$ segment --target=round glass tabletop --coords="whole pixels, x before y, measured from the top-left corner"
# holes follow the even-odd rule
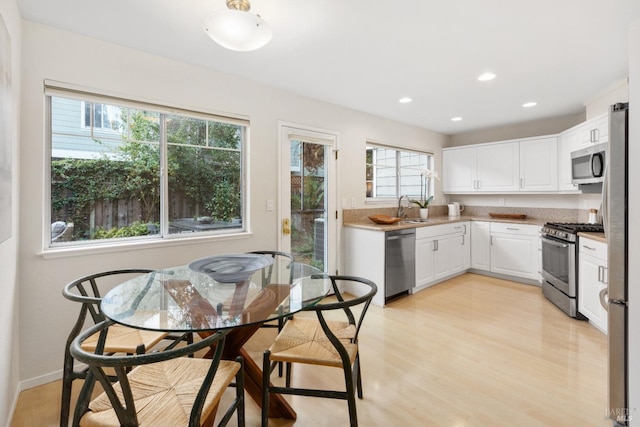
[[[198,268],[202,263],[212,267],[216,262],[196,262],[188,265],[159,270],[131,279],[116,286],[103,297],[100,307],[106,316],[118,323],[140,329],[173,332],[199,331],[223,329],[259,323],[284,317],[316,304],[331,290],[331,281],[322,271],[309,265],[283,260],[276,260],[272,263],[258,263],[258,268],[245,281],[243,276],[226,275],[223,282],[213,279],[221,277],[206,268]],[[238,282],[229,282],[229,277],[238,278]]]

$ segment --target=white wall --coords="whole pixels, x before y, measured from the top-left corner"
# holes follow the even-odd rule
[[[12,236],[0,244],[0,315],[0,340],[3,348],[0,352],[0,425],[7,425],[17,402],[19,375],[18,318],[19,314],[18,309],[18,210],[19,198],[18,194],[19,152],[18,144],[19,138],[20,85],[21,81],[20,67],[21,61],[21,21],[15,0],[0,0],[0,14],[7,28],[11,43],[11,80],[12,94],[11,98],[12,116],[10,123],[12,139],[12,197],[13,203],[11,227],[12,231]]]
[[[629,87],[628,80],[624,80],[613,85],[598,96],[595,97],[591,100],[585,103],[586,111],[586,119],[589,120],[602,114],[608,113],[612,104],[623,102],[628,102],[629,98]]]
[[[446,136],[269,88],[244,80],[26,21],[23,25],[22,165],[21,182],[22,199],[20,213],[23,224],[31,225],[20,229],[20,285],[21,289],[20,308],[20,379],[27,388],[60,376],[65,339],[79,308],[61,297],[61,288],[75,277],[101,270],[131,267],[163,267],[179,264],[211,254],[277,247],[277,212],[265,212],[266,199],[278,200],[277,175],[278,120],[282,120],[339,132],[340,149],[339,170],[339,197],[356,198],[362,206],[365,194],[365,141],[371,139],[435,152],[439,160],[440,150],[447,140]],[[47,208],[43,195],[45,152],[43,117],[43,82],[46,78],[175,106],[245,115],[251,119],[250,164],[250,213],[252,237],[237,240],[215,241],[82,256],[44,259],[41,255],[43,214]]]
[[[636,220],[630,220],[629,225],[629,308],[629,329],[628,333],[630,345],[629,359],[630,363],[629,374],[630,387],[629,406],[633,418],[630,424],[631,427],[640,426],[640,363],[640,262],[640,223]],[[629,145],[629,164],[634,166],[629,168],[629,219],[636,219],[640,217],[640,170],[637,166],[640,162],[640,110],[633,106],[640,106],[640,21],[636,21],[632,26],[629,35],[629,89],[630,117],[629,132],[630,136]]]

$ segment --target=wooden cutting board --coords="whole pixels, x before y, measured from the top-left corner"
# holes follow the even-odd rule
[[[525,214],[515,214],[495,213],[489,213],[489,216],[493,218],[512,219],[524,219],[528,216]]]

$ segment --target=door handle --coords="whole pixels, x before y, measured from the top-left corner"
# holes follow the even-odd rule
[[[288,218],[284,218],[282,221],[282,234],[285,235],[289,235],[291,234],[291,230],[290,219]]]

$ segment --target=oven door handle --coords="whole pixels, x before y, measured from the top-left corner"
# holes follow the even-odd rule
[[[567,244],[558,242],[554,240],[549,239],[541,236],[541,239],[546,242],[554,246],[560,247],[563,248],[567,248],[570,246]]]

